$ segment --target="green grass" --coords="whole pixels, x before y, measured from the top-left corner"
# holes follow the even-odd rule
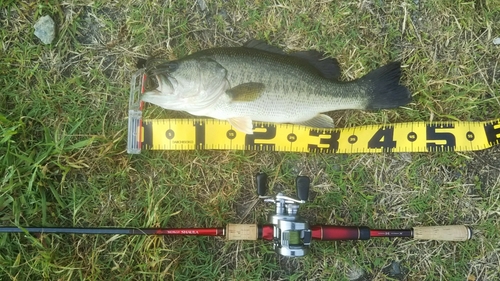
[[[311,202],[301,207],[301,215],[314,224],[364,225],[374,228],[403,228],[422,225],[466,224],[474,227],[476,234],[473,240],[459,243],[419,241],[404,239],[374,239],[367,241],[315,242],[309,256],[299,259],[277,257],[270,242],[233,242],[211,237],[130,237],[120,236],[0,234],[0,280],[299,280],[351,280],[363,273],[359,280],[499,280],[499,224],[500,148],[471,153],[450,153],[366,155],[329,155],[236,151],[145,151],[138,155],[125,154],[129,81],[138,61],[152,55],[173,59],[213,46],[237,46],[251,38],[261,39],[288,51],[317,49],[337,58],[343,70],[342,80],[354,79],[391,60],[401,60],[404,67],[403,83],[413,92],[414,101],[404,108],[372,112],[342,111],[330,113],[340,127],[344,126],[409,121],[450,120],[480,121],[499,118],[499,47],[492,44],[493,38],[500,36],[500,1],[270,1],[204,1],[209,9],[202,12],[197,1],[94,1],[93,6],[75,1],[1,2],[0,14],[0,224],[27,226],[122,227],[197,227],[222,226],[228,223],[265,223],[271,207],[258,201],[254,188],[254,175],[260,171],[268,172],[272,185],[269,192],[285,191],[290,195],[294,193],[293,181],[298,174],[312,178]],[[54,17],[59,33],[52,45],[44,46],[33,34],[33,23],[46,13]],[[149,117],[186,117],[185,113],[172,113],[150,106],[145,114]],[[398,276],[388,274],[392,261],[400,262],[402,273]]]

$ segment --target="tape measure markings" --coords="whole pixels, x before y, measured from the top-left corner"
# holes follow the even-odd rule
[[[500,127],[499,122],[500,120],[494,120],[496,121],[491,121],[486,123],[485,125],[485,129],[490,145],[494,145],[499,144],[500,140]]]
[[[250,150],[304,152],[331,153],[370,153],[393,152],[416,152],[467,151],[484,149],[500,143],[500,120],[481,122],[414,122],[383,125],[371,125],[345,128],[321,129],[289,124],[275,124],[254,122],[254,135],[247,135],[234,130],[228,122],[214,119],[144,119],[142,123],[142,128],[138,128],[141,133],[139,141],[142,149],[153,150],[179,150],[212,149]]]
[[[413,151],[413,141],[416,140],[417,136],[415,132],[414,133],[414,128],[413,123],[406,123],[406,127],[410,126],[410,131],[406,136],[408,140],[410,143],[410,151]],[[409,151],[405,149],[405,152],[407,152]]]

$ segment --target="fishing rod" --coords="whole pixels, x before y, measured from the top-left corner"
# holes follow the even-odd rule
[[[298,199],[279,193],[274,197],[266,196],[267,184],[267,174],[259,173],[256,177],[258,196],[265,201],[275,205],[275,211],[269,215],[269,224],[262,225],[250,224],[229,224],[225,227],[205,228],[81,228],[59,227],[20,227],[14,226],[0,227],[0,233],[47,233],[70,234],[92,234],[97,235],[108,234],[137,235],[202,236],[225,236],[227,240],[263,240],[272,241],[274,250],[281,255],[289,257],[299,257],[307,254],[312,240],[332,241],[339,240],[366,240],[377,237],[403,237],[424,240],[459,241],[469,240],[472,236],[472,231],[470,227],[462,225],[416,227],[409,229],[373,229],[363,226],[349,226],[315,225],[311,226],[304,220],[298,216],[299,205],[306,202],[308,198],[310,185],[310,179],[305,176],[298,176],[295,182]]]

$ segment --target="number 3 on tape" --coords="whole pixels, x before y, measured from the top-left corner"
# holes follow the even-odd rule
[[[243,150],[304,152],[327,153],[370,153],[393,152],[430,152],[453,151],[472,151],[485,149],[500,144],[500,119],[486,122],[421,122],[399,123],[387,125],[372,125],[347,128],[321,129],[289,124],[274,124],[258,122],[254,122],[254,133],[250,136],[235,130],[228,122],[214,119],[145,119],[138,123],[133,136],[129,131],[129,146],[139,147],[138,152],[142,149],[151,150],[185,150],[208,149]]]

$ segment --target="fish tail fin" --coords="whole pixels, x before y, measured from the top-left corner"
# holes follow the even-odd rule
[[[410,91],[404,86],[399,84],[401,76],[401,71],[400,62],[392,62],[388,64],[372,71],[367,74],[360,79],[361,83],[365,84],[368,101],[365,109],[374,109],[395,108],[406,104],[410,102],[412,97]]]

